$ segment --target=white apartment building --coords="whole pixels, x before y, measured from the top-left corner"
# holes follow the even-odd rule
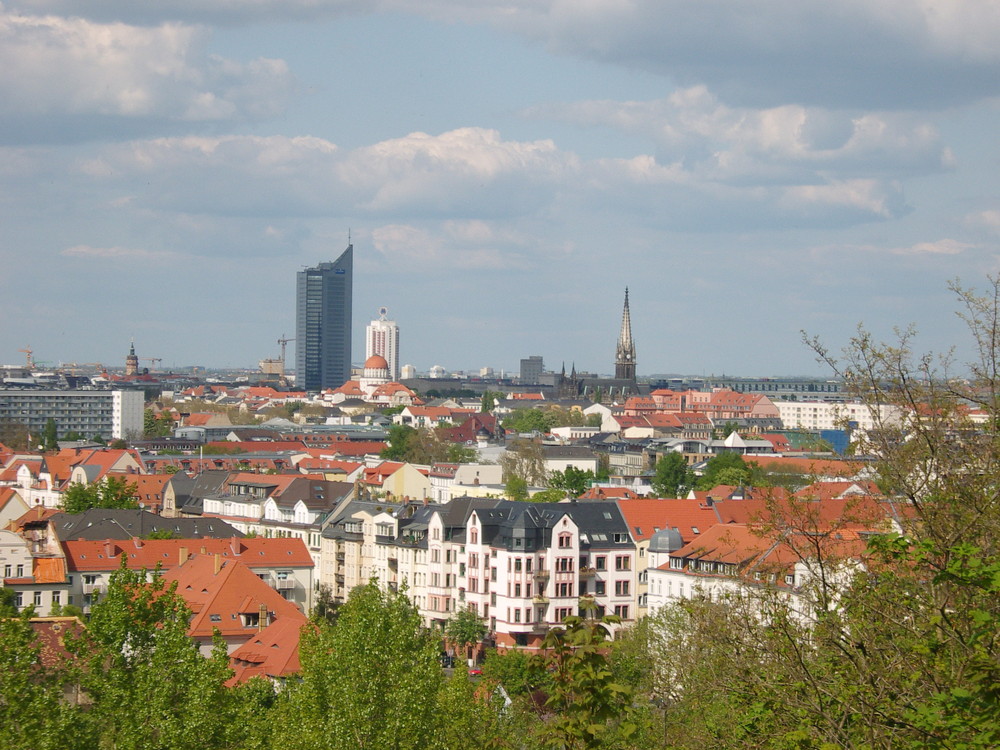
[[[382,356],[389,365],[389,379],[394,382],[398,382],[400,378],[399,349],[399,328],[395,321],[387,319],[388,309],[384,306],[379,309],[379,318],[370,322],[366,329],[366,360],[374,355]]]
[[[818,401],[775,401],[774,404],[778,409],[781,420],[786,429],[825,430],[843,429],[848,422],[853,423],[855,432],[865,433],[873,428],[878,420],[897,422],[902,418],[902,410],[898,407],[890,405],[879,405],[875,407],[859,402],[834,403]]]
[[[141,436],[143,431],[144,394],[140,390],[31,390],[0,388],[0,420],[24,424],[32,436],[40,439],[49,419],[55,420],[59,438],[70,432],[77,432],[89,438],[99,435],[106,440],[125,439]]]

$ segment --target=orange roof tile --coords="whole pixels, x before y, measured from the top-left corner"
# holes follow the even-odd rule
[[[123,553],[129,569],[153,569],[159,564],[165,571],[180,565],[181,550],[186,550],[188,554],[220,554],[223,558],[243,560],[251,567],[270,567],[278,565],[291,568],[313,567],[314,563],[303,541],[296,538],[269,538],[255,537],[239,539],[162,539],[115,541],[72,540],[62,542],[69,570],[82,572],[112,570],[119,567]]]
[[[253,620],[263,606],[274,620],[288,618],[303,623],[307,620],[295,604],[285,599],[262,580],[242,561],[231,559],[216,559],[215,555],[194,555],[182,565],[164,573],[163,578],[168,584],[177,581],[176,591],[185,601],[194,614],[190,622],[188,633],[193,638],[210,639],[216,629],[226,639],[243,636],[252,637],[258,631],[258,625],[248,626],[242,615],[250,615]]]

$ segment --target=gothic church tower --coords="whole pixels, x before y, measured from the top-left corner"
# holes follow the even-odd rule
[[[615,379],[635,381],[636,377],[636,357],[634,344],[631,331],[628,288],[626,288],[621,328],[617,346],[615,366]]]

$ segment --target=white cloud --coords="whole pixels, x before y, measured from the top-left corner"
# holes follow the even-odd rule
[[[952,167],[953,157],[932,125],[910,116],[881,113],[854,113],[793,105],[761,109],[725,106],[704,85],[678,90],[663,99],[651,101],[588,101],[531,108],[525,114],[536,117],[551,117],[583,125],[603,125],[652,140],[663,157],[683,159],[686,168],[706,178],[723,182],[770,181],[814,179],[810,174],[845,177],[886,172],[928,173]]]
[[[990,232],[1000,234],[1000,210],[992,209],[971,214],[966,217],[966,223],[975,228],[984,229]]]
[[[886,108],[910,108],[971,101],[1000,92],[1000,3],[980,0],[751,0],[739,3],[707,3],[702,0],[429,0],[417,4],[407,0],[255,0],[163,0],[152,4],[122,0],[95,0],[84,5],[73,0],[16,0],[9,6],[33,13],[85,14],[97,20],[127,19],[144,25],[177,20],[219,25],[318,20],[353,14],[394,12],[421,15],[447,22],[486,23],[543,43],[556,52],[660,73],[683,85],[706,83],[732,100],[758,104],[798,102]]]
[[[525,269],[533,266],[524,253],[524,240],[507,230],[498,230],[487,222],[477,221],[448,221],[435,228],[426,228],[409,225],[387,225],[373,229],[372,238],[375,249],[385,257],[390,269],[447,268],[462,270],[500,270]]]
[[[149,29],[118,23],[97,23],[79,18],[18,15],[0,10],[0,97],[4,102],[0,120],[9,137],[31,140],[85,138],[113,121],[125,121],[137,130],[149,132],[162,123],[189,124],[269,117],[281,112],[292,89],[292,78],[284,61],[259,58],[246,64],[206,54],[207,29],[169,22]]]
[[[976,248],[976,245],[948,238],[931,242],[919,242],[907,247],[891,248],[889,252],[896,255],[958,255],[968,250]]]

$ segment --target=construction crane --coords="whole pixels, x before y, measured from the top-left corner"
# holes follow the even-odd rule
[[[283,369],[286,357],[286,347],[287,343],[297,340],[294,338],[287,338],[283,335],[277,341],[281,348],[281,353],[280,358],[282,365]]]
[[[159,363],[162,362],[162,358],[152,357],[141,357],[140,360],[143,361],[147,361],[151,363],[153,369],[156,369]]]
[[[18,349],[18,351],[26,354],[26,366],[28,370],[32,370],[36,367],[32,356],[33,354],[33,349],[29,346],[24,348]]]

